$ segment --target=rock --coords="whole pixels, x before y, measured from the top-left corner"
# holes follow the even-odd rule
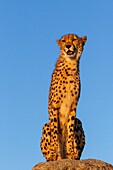
[[[104,162],[100,160],[93,159],[79,160],[64,159],[62,160],[56,161],[52,161],[43,163],[41,162],[37,164],[37,165],[32,168],[32,170],[113,170],[113,166],[111,164]]]

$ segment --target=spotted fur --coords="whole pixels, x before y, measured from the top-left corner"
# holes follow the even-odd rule
[[[80,160],[81,155],[85,145],[85,137],[84,130],[83,130],[81,121],[77,118],[75,118],[74,131],[74,148],[75,158],[76,160]],[[51,139],[50,122],[48,123],[46,123],[43,127],[41,141],[40,145],[42,153],[43,153],[43,155],[46,159],[46,161],[50,161],[51,160],[50,151],[51,150],[50,146],[51,148],[50,143]],[[63,158],[67,157],[65,156],[67,155],[62,155]],[[61,149],[64,149],[64,145],[63,148]],[[60,142],[62,142],[61,139]]]
[[[52,75],[52,77],[49,94],[48,110],[49,114],[50,125],[49,125],[51,133],[50,144],[50,150],[49,152],[50,156],[49,160],[52,161],[59,159],[67,158],[76,159],[76,154],[74,148],[74,125],[75,121],[77,104],[79,99],[80,93],[80,80],[79,65],[79,61],[87,38],[85,36],[81,38],[74,34],[68,34],[64,36],[59,40],[56,40],[60,48],[60,57],[59,57]]]

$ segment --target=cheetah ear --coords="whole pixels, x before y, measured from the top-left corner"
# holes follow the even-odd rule
[[[87,42],[87,36],[83,36],[82,38],[83,44],[84,47],[86,40]]]
[[[56,40],[56,41],[58,44],[59,46],[60,44],[60,40]]]

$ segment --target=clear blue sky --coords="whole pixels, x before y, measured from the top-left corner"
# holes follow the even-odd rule
[[[47,109],[48,101],[48,94],[51,76],[56,61],[59,55],[59,48],[55,41],[63,35],[67,33],[74,33],[80,36],[87,35],[88,39],[80,63],[81,82],[82,88],[77,112],[77,116],[82,121],[86,136],[87,142],[81,159],[92,158],[100,159],[113,164],[113,0],[104,1],[100,0],[91,1],[91,0],[82,1],[70,0],[56,0],[58,1],[50,0],[1,0],[0,3],[0,80],[0,169],[6,170],[8,166],[8,170],[21,170],[30,170],[36,164],[41,161],[45,161],[39,147],[42,127],[48,120],[48,113]]]

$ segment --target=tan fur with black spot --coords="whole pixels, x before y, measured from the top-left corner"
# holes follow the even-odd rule
[[[53,161],[59,159],[63,159],[63,158],[65,154],[65,158],[75,159],[76,158],[74,150],[74,143],[73,145],[74,137],[74,123],[76,115],[76,110],[80,94],[80,79],[79,66],[79,62],[83,49],[84,46],[87,39],[86,36],[79,38],[77,35],[73,34],[68,34],[64,36],[59,40],[56,40],[60,48],[60,57],[59,57],[52,75],[51,85],[50,86],[49,97],[48,108],[51,132],[50,149],[50,160]],[[63,146],[65,146],[65,149],[63,149]]]
[[[77,118],[75,118],[74,131],[74,150],[75,158],[76,160],[80,160],[81,155],[84,147],[85,145],[85,136],[81,121]],[[51,150],[50,146],[51,148],[50,144],[51,138],[50,123],[46,123],[43,128],[41,140],[40,144],[41,150],[43,154],[44,158],[45,156],[46,161],[50,161],[51,159],[50,150]],[[63,145],[62,150],[66,150],[67,149],[63,147],[66,147],[64,146]],[[66,158],[66,155],[62,155],[63,158]],[[60,143],[63,143],[61,142],[63,141],[59,140]],[[63,152],[63,154],[66,154],[66,152]],[[56,160],[58,159],[57,157]]]

